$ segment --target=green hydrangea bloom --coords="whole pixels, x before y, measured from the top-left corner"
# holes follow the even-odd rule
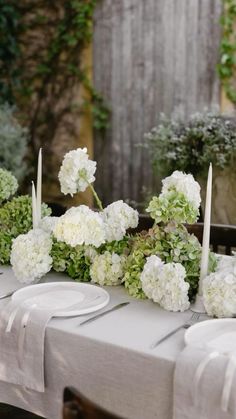
[[[18,236],[18,235],[27,233],[32,227],[32,203],[31,199],[28,195],[24,195],[12,199],[12,200],[5,203],[0,209],[0,264],[10,264],[10,256],[11,250],[12,240]],[[51,210],[46,204],[42,204],[42,217],[47,216],[51,214]]]
[[[18,185],[17,179],[12,174],[10,171],[0,168],[0,204],[5,201],[9,199],[17,191]]]
[[[51,255],[53,259],[53,268],[58,272],[65,272],[74,279],[82,282],[86,282],[90,281],[90,271],[91,261],[88,254],[85,252],[89,248],[94,248],[90,246],[79,245],[75,247],[72,247],[63,242],[58,241],[54,239],[52,248]],[[111,253],[113,252],[119,255],[128,253],[128,243],[129,239],[127,235],[120,241],[115,241],[108,243],[103,244],[100,248],[95,249],[96,253],[101,254],[107,251]]]
[[[165,226],[156,226],[146,234],[138,234],[133,237],[133,242],[130,255],[128,257],[125,269],[124,284],[128,290],[129,294],[137,298],[145,298],[141,285],[140,276],[148,256],[155,255],[159,256],[165,263],[173,262],[182,264],[186,271],[186,276],[185,280],[190,284],[189,293],[190,300],[192,301],[197,292],[200,270],[201,250],[201,246],[197,238],[193,234],[189,234],[186,228],[182,225],[176,225],[176,223],[170,223]],[[216,257],[211,253],[209,260],[209,272],[214,271],[216,266]]]
[[[162,252],[161,231],[158,226],[154,229],[150,229],[148,233],[143,232],[143,233],[134,235],[130,240],[130,253],[127,259],[124,269],[125,273],[124,277],[123,282],[130,295],[136,298],[142,299],[146,298],[146,297],[142,289],[140,278],[147,257],[153,255],[158,255]]]
[[[181,223],[187,223],[191,224],[196,222],[199,216],[199,210],[194,207],[186,198],[185,195],[174,190],[171,191],[162,195],[162,194],[158,197],[153,197],[149,204],[148,208],[146,210],[157,223],[162,222],[167,223],[173,220],[178,224]]]
[[[75,247],[72,247],[63,242],[58,241],[54,239],[51,252],[51,255],[53,259],[53,269],[58,272],[65,272],[72,278],[78,281],[82,282],[86,282],[90,281],[90,273],[89,273],[91,262],[89,258],[85,255],[85,251],[86,247],[82,245],[79,245]]]
[[[119,255],[125,254],[126,256],[129,252],[129,244],[130,236],[126,235],[122,240],[118,241],[107,242],[100,246],[99,249],[95,249],[101,254],[107,251],[111,253],[115,253]]]

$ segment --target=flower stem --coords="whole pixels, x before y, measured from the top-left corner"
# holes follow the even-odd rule
[[[92,192],[94,197],[99,209],[102,211],[103,211],[103,208],[102,203],[97,194],[92,184],[88,183],[88,185]]]

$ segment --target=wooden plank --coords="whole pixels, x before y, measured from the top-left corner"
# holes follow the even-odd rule
[[[143,38],[143,2],[138,0],[134,0],[133,7],[131,25],[131,35],[132,49],[131,53],[132,69],[132,101],[130,109],[131,130],[129,134],[131,145],[131,153],[130,160],[132,160],[132,164],[130,163],[130,199],[135,201],[140,195],[141,186],[140,183],[140,169],[142,165],[142,153],[138,143],[141,143],[143,139],[143,121],[142,117],[143,105],[143,86],[144,68],[143,45],[142,46]]]
[[[94,27],[93,48],[93,75],[94,85],[98,91],[102,94],[104,99],[109,107],[112,108],[111,101],[111,91],[112,65],[112,45],[111,41],[112,33],[112,21],[111,17],[112,11],[112,0],[108,0],[105,2],[99,2],[94,17]],[[94,150],[95,158],[97,161],[97,167],[95,187],[98,191],[101,198],[102,202],[107,202],[106,200],[111,199],[112,179],[110,173],[112,167],[107,159],[109,153],[111,133],[111,127],[110,125],[105,134],[97,134],[94,139]],[[104,48],[106,51],[104,54]]]
[[[104,137],[95,136],[95,157],[98,161],[97,187],[106,204],[120,198],[138,202],[143,201],[142,188],[155,188],[158,183],[152,173],[150,158],[145,149],[137,146],[143,141],[144,133],[148,131],[159,121],[161,111],[169,115],[175,112],[182,116],[187,117],[194,112],[219,103],[219,83],[215,68],[218,58],[218,51],[220,32],[218,21],[221,10],[221,0],[124,0],[103,0],[98,6],[95,16],[94,39],[94,84],[103,94],[112,110],[110,127]]]
[[[153,64],[153,60],[155,41],[154,33],[155,19],[155,0],[149,0],[143,3],[143,19],[142,23],[143,27],[143,57],[144,67],[142,88],[143,92],[143,108],[140,113],[143,119],[143,130],[139,133],[141,142],[143,142],[143,133],[149,132],[155,123],[155,117],[153,113],[155,93],[154,82],[155,82],[154,77],[155,73]],[[140,177],[139,178],[139,182],[140,194],[145,187],[150,190],[152,186],[152,170],[151,165],[145,164],[149,159],[146,147],[139,150],[142,152],[141,159],[141,166],[139,170]],[[146,110],[149,109],[149,112],[142,110]]]
[[[174,96],[174,90],[175,80],[173,76],[175,72],[175,34],[174,30],[175,26],[175,0],[165,0],[162,2],[156,2],[159,4],[157,12],[159,16],[163,16],[160,23],[156,28],[157,29],[156,36],[156,40],[159,52],[157,54],[156,66],[157,78],[160,78],[157,89],[159,99],[157,103],[160,103],[157,114],[163,112],[169,115],[173,112]],[[163,38],[159,36],[163,32]],[[168,25],[165,23],[168,22]]]
[[[212,62],[211,66],[212,70],[212,82],[209,87],[211,90],[211,101],[213,106],[220,103],[220,81],[215,72],[215,65],[219,62],[220,58],[220,54],[219,47],[221,36],[221,26],[219,25],[220,17],[222,13],[223,4],[221,0],[212,1],[212,8],[211,31],[211,36],[214,41],[214,45],[208,45],[211,52],[212,58]]]
[[[123,83],[121,72],[122,66],[122,38],[123,24],[122,20],[123,16],[123,3],[118,0],[113,0],[112,7],[112,40],[111,38],[112,46],[112,56],[111,54],[112,66],[111,93],[112,101],[112,126],[111,137],[109,141],[111,144],[111,152],[108,158],[112,165],[112,169],[110,172],[112,183],[111,196],[112,200],[120,199],[122,192],[122,163],[121,140],[121,124],[123,123],[122,118],[122,105]]]
[[[121,138],[120,139],[120,151],[122,162],[119,175],[121,179],[120,193],[123,199],[128,199],[131,193],[130,188],[131,187],[130,180],[130,171],[132,162],[131,147],[132,141],[129,136],[131,132],[131,127],[130,110],[132,102],[132,62],[131,55],[132,49],[131,24],[133,17],[133,0],[127,0],[123,2],[122,21],[121,48],[122,63],[121,64],[121,78],[122,82],[120,91],[121,97],[121,117],[119,125]]]
[[[186,27],[186,7],[187,5],[186,0],[178,0],[175,4],[175,18],[173,30],[175,43],[174,46],[174,61],[175,63],[174,72],[171,77],[174,77],[174,93],[173,110],[175,115],[182,118],[185,117],[186,111],[186,103],[185,99],[187,94],[186,87]]]
[[[198,69],[198,90],[197,101],[199,109],[202,110],[207,107],[209,108],[219,104],[219,83],[216,71],[216,66],[219,56],[219,50],[220,32],[219,19],[221,8],[220,0],[199,0],[199,32],[198,55],[197,67]]]
[[[186,98],[186,111],[185,115],[187,117],[197,111],[197,92],[198,86],[197,82],[198,78],[197,74],[198,46],[198,20],[199,6],[199,2],[195,0],[190,0],[187,4],[187,10],[186,35],[186,89],[187,93]]]

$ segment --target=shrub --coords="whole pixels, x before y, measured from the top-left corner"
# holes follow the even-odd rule
[[[18,180],[22,179],[26,171],[26,165],[23,161],[26,151],[28,135],[28,130],[20,125],[13,113],[15,108],[9,106],[8,104],[0,105],[0,167],[6,169],[10,171],[15,175]]]
[[[220,169],[234,165],[236,153],[236,123],[233,119],[221,116],[220,114],[209,113],[195,114],[191,116],[188,122],[184,122],[179,120],[169,119],[164,115],[161,116],[160,124],[149,133],[145,135],[151,149],[152,161],[155,172],[165,176],[171,174],[172,171],[179,170],[196,175],[205,175],[208,169],[210,161],[216,167]]]

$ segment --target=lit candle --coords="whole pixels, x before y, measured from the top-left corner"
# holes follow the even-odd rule
[[[38,224],[37,219],[37,215],[36,200],[36,196],[34,183],[32,180],[32,217],[33,225],[33,229],[37,228]]]
[[[207,276],[208,272],[209,249],[210,247],[210,234],[211,212],[211,208],[212,186],[212,164],[210,163],[208,174],[207,186],[206,197],[205,209],[204,224],[203,236],[202,249],[201,265],[200,272],[200,276],[198,294],[200,296],[202,296],[202,287],[203,279]]]
[[[41,220],[41,211],[42,193],[42,149],[40,148],[38,156],[38,161],[37,178],[37,182],[36,199],[36,203],[37,221],[37,225]]]

